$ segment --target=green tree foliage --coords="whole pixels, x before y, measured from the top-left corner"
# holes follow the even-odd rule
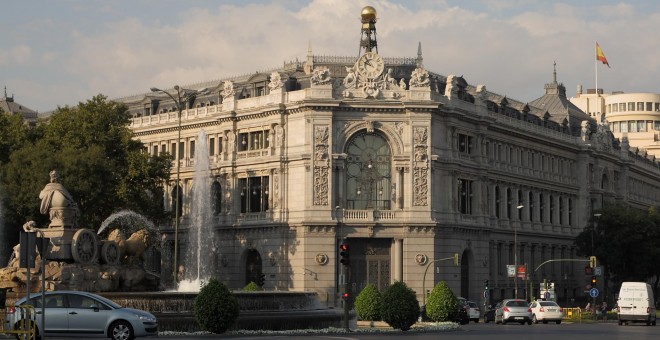
[[[419,305],[414,291],[401,282],[395,282],[386,289],[382,294],[380,313],[382,320],[388,323],[391,327],[405,331],[410,329],[412,325],[416,322],[419,315]]]
[[[600,216],[592,218],[589,224],[576,238],[575,243],[578,249],[578,255],[587,256],[593,255],[597,257],[600,265],[604,265],[610,279],[617,283],[625,281],[645,281],[652,278],[656,278],[655,285],[657,290],[657,279],[660,272],[660,247],[660,217],[655,209],[645,211],[632,208],[624,204],[612,204],[597,212]]]
[[[426,304],[426,313],[429,318],[434,321],[451,321],[455,320],[458,309],[458,300],[445,281],[440,281],[433,289],[428,297]]]
[[[355,307],[359,320],[378,321],[381,319],[380,315],[381,295],[377,288],[374,284],[368,284],[361,291],[356,298],[355,303]]]
[[[253,281],[251,281],[243,288],[241,289],[244,291],[259,291],[263,290],[260,286]]]
[[[0,187],[5,190],[6,223],[17,236],[17,232],[26,220],[35,220],[41,227],[48,223],[48,216],[40,214],[38,194],[49,181],[49,172],[55,168],[60,172],[62,183],[72,195],[80,208],[79,227],[98,229],[104,219],[120,209],[131,209],[158,223],[166,217],[162,202],[162,185],[169,177],[171,159],[168,155],[152,156],[145,152],[140,141],[134,139],[134,134],[129,128],[130,116],[123,104],[107,101],[105,96],[99,95],[86,102],[73,107],[58,108],[46,121],[40,121],[33,129],[14,123],[2,128],[11,130],[9,134],[0,133],[0,147],[11,152],[4,164],[0,152]]]
[[[201,289],[198,295],[193,302],[193,311],[196,320],[203,330],[216,334],[223,333],[234,324],[239,314],[239,305],[237,299],[232,294],[226,286],[215,278],[211,278]]]

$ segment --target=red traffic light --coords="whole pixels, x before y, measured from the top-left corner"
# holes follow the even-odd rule
[[[346,243],[342,243],[341,245],[340,243],[340,249],[343,251],[347,251],[348,249],[348,245]]]
[[[342,299],[344,300],[348,300],[349,294],[346,292],[345,291],[342,295]]]

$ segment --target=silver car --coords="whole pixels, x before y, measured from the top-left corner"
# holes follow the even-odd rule
[[[44,316],[46,327],[43,327],[41,314],[42,306],[42,294],[31,295],[27,304],[25,297],[17,301],[14,306],[7,309],[7,317],[5,323],[5,329],[16,329],[24,317],[18,307],[26,304],[34,307],[36,312],[37,336],[41,335],[42,329],[47,337],[81,337],[104,337],[119,340],[130,340],[138,337],[158,335],[158,324],[155,316],[145,311],[123,307],[108,299],[92,293],[77,291],[54,291],[45,293],[45,312]]]
[[[530,326],[532,323],[532,313],[531,309],[526,301],[521,299],[506,299],[508,300],[503,300],[495,311],[495,323],[498,324],[498,323],[505,324],[508,322],[518,322],[521,324],[528,323]]]

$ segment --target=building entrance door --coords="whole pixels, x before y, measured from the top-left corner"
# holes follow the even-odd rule
[[[373,284],[377,287],[379,291],[383,291],[389,286],[390,282],[390,256],[380,255],[366,255],[367,269],[367,284]]]

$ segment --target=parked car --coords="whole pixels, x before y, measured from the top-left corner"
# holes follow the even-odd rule
[[[458,312],[455,321],[456,322],[462,325],[467,324],[468,324],[470,320],[469,313],[469,306],[468,302],[465,298],[459,297],[458,298]]]
[[[508,322],[518,322],[523,325],[526,321],[530,326],[532,323],[532,313],[531,309],[526,301],[521,299],[507,299],[502,301],[498,308],[495,312],[495,323],[498,324],[498,323],[505,324]]]
[[[468,301],[469,309],[469,320],[474,322],[477,323],[479,322],[480,314],[480,309],[476,302],[470,301]]]
[[[103,337],[118,340],[130,340],[135,337],[152,336],[158,336],[158,324],[155,316],[145,311],[123,307],[108,299],[92,293],[79,291],[53,291],[45,293],[45,316],[47,329],[43,328],[40,313],[36,318],[36,333],[39,338],[43,332],[46,337],[78,337],[82,336],[91,337]],[[16,329],[25,316],[17,306],[32,305],[39,314],[42,308],[42,294],[32,295],[30,300],[26,302],[26,298],[19,299],[13,306],[7,308],[7,316],[5,322],[5,329]]]
[[[484,321],[485,323],[489,323],[491,321],[495,321],[495,312],[499,307],[500,303],[494,305],[490,305],[485,309],[484,314]]]
[[[563,310],[556,302],[552,301],[533,301],[530,305],[532,312],[532,322],[537,323],[540,321],[546,324],[550,321],[554,321],[557,325],[561,323],[563,318]]]

